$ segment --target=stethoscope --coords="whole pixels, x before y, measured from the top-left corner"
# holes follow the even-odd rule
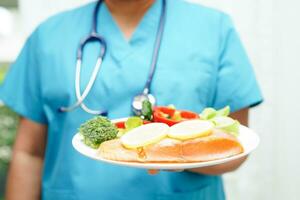
[[[76,97],[77,101],[70,106],[66,107],[60,107],[59,110],[61,112],[68,112],[72,111],[80,106],[85,112],[95,115],[102,115],[106,116],[108,113],[107,111],[103,111],[95,110],[88,108],[84,102],[86,98],[91,90],[94,84],[101,67],[103,60],[105,56],[107,46],[105,40],[97,31],[97,26],[98,16],[99,10],[103,0],[99,0],[96,5],[94,10],[93,17],[92,30],[90,34],[80,42],[80,45],[77,51],[77,57],[75,77],[75,89]],[[150,92],[151,85],[156,68],[158,57],[162,39],[165,24],[166,16],[166,0],[163,0],[162,5],[162,9],[155,41],[149,75],[147,81],[141,94],[139,94],[133,98],[132,105],[133,112],[140,116],[142,108],[142,104],[144,100],[149,100],[152,105],[155,105],[156,101],[155,97]],[[82,59],[84,48],[89,42],[99,42],[101,46],[101,50],[91,76],[86,87],[81,94],[80,87],[80,77],[81,73]]]

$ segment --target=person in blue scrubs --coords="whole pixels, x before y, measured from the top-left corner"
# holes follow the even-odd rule
[[[232,171],[240,166],[245,158],[228,164],[179,172],[162,171],[155,175],[149,175],[145,170],[112,165],[94,161],[77,153],[71,145],[71,140],[81,124],[94,116],[79,108],[71,112],[63,113],[57,111],[59,107],[69,105],[76,101],[74,86],[76,57],[79,41],[89,33],[93,12],[96,2],[54,16],[42,23],[30,36],[16,61],[11,67],[0,90],[0,99],[22,117],[20,123],[8,179],[7,192],[7,200],[22,199],[65,200],[88,200],[92,199],[111,200],[151,200],[155,199],[160,200],[221,200],[225,198],[221,174]],[[157,105],[166,105],[173,104],[179,109],[191,110],[199,113],[206,107],[221,108],[229,104],[236,118],[247,124],[248,108],[258,105],[263,99],[251,65],[232,22],[229,16],[219,11],[201,5],[189,3],[182,0],[167,0],[167,17],[157,67],[151,87],[151,91],[157,99]],[[93,89],[84,103],[94,109],[108,109],[108,118],[113,119],[132,115],[131,104],[133,97],[141,92],[147,79],[162,4],[162,0],[106,0],[99,10],[98,31],[107,40],[107,53]],[[99,43],[89,43],[84,52],[81,86],[85,88],[99,53]]]

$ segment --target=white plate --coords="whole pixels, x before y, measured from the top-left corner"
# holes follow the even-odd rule
[[[72,144],[75,149],[83,155],[95,160],[112,164],[123,166],[139,168],[150,169],[162,169],[166,170],[179,169],[177,170],[184,169],[197,168],[204,167],[221,164],[234,160],[238,159],[244,156],[249,154],[256,149],[259,143],[259,138],[257,134],[252,130],[244,126],[240,126],[240,133],[238,139],[244,148],[244,152],[241,154],[227,158],[216,160],[204,162],[184,163],[145,163],[131,162],[127,162],[108,160],[103,158],[97,154],[97,150],[91,148],[86,145],[82,142],[82,136],[78,133],[73,137]],[[127,119],[120,119],[118,120],[113,120],[113,122],[123,121]]]

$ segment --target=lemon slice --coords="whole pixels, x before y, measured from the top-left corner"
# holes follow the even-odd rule
[[[135,148],[144,147],[144,146],[158,142],[167,136],[169,130],[169,126],[165,124],[161,123],[149,123],[151,124],[143,125],[141,126],[133,129],[121,137],[121,143],[127,148]]]
[[[214,125],[212,122],[204,120],[188,120],[190,121],[185,121],[172,126],[168,134],[169,137],[176,139],[184,140],[207,136],[211,134],[214,127]]]

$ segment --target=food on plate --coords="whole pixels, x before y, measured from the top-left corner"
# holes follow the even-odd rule
[[[216,127],[217,128],[227,132],[228,133],[233,135],[237,137],[238,136],[240,123],[236,120],[233,119],[229,117],[220,116],[212,119]]]
[[[200,162],[215,160],[230,157],[244,152],[243,147],[238,140],[239,126],[239,122],[229,117],[230,109],[228,106],[219,110],[212,108],[206,108],[199,114],[189,111],[178,110],[173,106],[166,106],[152,107],[150,102],[144,101],[141,116],[137,116],[131,117],[126,120],[113,123],[105,117],[98,117],[90,120],[81,126],[79,130],[85,144],[93,148],[98,148],[98,153],[102,158],[116,161],[139,162],[159,162],[163,163]]]
[[[231,107],[227,106],[222,109],[218,110],[216,110],[213,108],[208,108],[204,109],[200,115],[199,115],[201,119],[206,120],[208,120],[214,123],[216,127],[217,128],[222,130],[237,137],[238,136],[240,123],[236,120],[232,119],[233,118],[228,117],[230,113],[230,108]]]
[[[145,120],[143,120],[139,117],[131,117],[124,121],[123,121],[115,123],[115,125],[118,129],[118,132],[117,137],[119,138],[129,131],[144,124],[147,124],[152,122]]]
[[[153,112],[152,103],[151,105],[150,101],[146,100],[144,102],[143,100],[142,107],[141,116],[139,116],[143,119],[151,121],[153,118]]]
[[[182,140],[192,139],[211,135],[213,131],[214,125],[211,121],[201,120],[189,120],[191,121],[186,121],[176,124],[170,128],[168,135],[171,138]]]
[[[96,149],[97,148],[99,147],[102,142],[114,139],[117,137],[118,131],[117,127],[108,119],[104,117],[100,116],[92,119],[88,121],[81,125],[79,129],[79,133],[83,136],[83,141],[86,145]]]
[[[195,119],[199,119],[199,115],[196,113],[189,111],[184,111],[176,110],[175,108],[171,107],[164,107],[160,106],[162,107],[155,107],[153,113],[153,121],[156,122],[160,122],[168,124],[170,126],[174,125],[182,121]]]
[[[168,135],[169,127],[168,125],[161,123],[152,123],[150,124],[144,125],[136,128],[130,131],[121,137],[121,141],[123,145],[127,148],[137,148],[142,147],[158,142],[162,139],[166,137]]]
[[[217,112],[214,108],[205,108],[199,115],[201,119],[208,120],[214,118],[216,116]]]
[[[158,142],[136,148],[128,148],[124,146],[121,139],[110,140],[102,143],[99,149],[99,155],[105,159],[130,162],[148,162],[171,163],[198,162],[210,161],[230,157],[239,154],[243,152],[243,148],[235,137],[220,130],[214,129],[211,135],[208,136],[185,140],[180,140],[168,137],[166,137]]]
[[[210,120],[216,117],[224,116],[228,116],[230,113],[230,107],[228,106],[225,107],[219,110],[217,110],[213,108],[205,108],[200,115],[199,115],[201,119],[208,120]]]
[[[132,117],[128,118],[125,122],[120,122],[115,124],[115,125],[118,129],[118,133],[117,136],[118,138],[125,134],[127,132],[133,129],[142,125],[143,124],[143,120],[139,117]]]
[[[143,124],[143,120],[141,118],[137,117],[130,117],[130,119],[129,117],[125,123],[125,128],[128,132],[129,131],[133,129],[142,125]]]

